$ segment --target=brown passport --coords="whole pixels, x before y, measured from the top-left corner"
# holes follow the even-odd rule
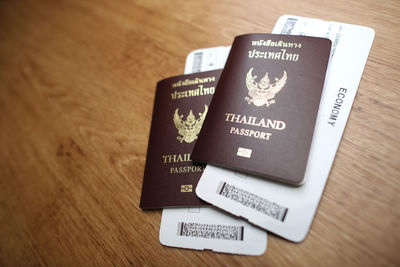
[[[204,165],[192,163],[191,153],[205,118],[220,75],[222,70],[205,72],[168,78],[158,82],[156,92],[147,154],[140,205],[141,209],[150,209],[168,207],[178,207],[207,205],[207,203],[198,198],[195,193],[195,188],[204,169]]]
[[[222,73],[201,132],[192,154],[193,160],[205,163],[209,163],[253,174],[259,176],[299,186],[303,181],[312,139],[331,48],[331,41],[324,38],[267,34],[246,34],[235,38],[224,69]]]

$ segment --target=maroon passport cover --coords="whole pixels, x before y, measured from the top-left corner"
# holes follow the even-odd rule
[[[298,185],[303,182],[311,144],[328,62],[331,48],[331,41],[324,38],[267,34],[246,34],[235,38],[224,69],[222,73],[206,119],[192,154],[193,160],[234,169],[286,183]]]
[[[156,92],[147,154],[140,205],[142,209],[207,205],[207,203],[199,199],[195,193],[195,189],[205,166],[191,162],[191,153],[207,113],[221,70],[217,70],[168,78],[158,82]]]

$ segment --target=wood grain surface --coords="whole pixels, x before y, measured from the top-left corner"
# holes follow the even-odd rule
[[[400,1],[352,0],[319,1],[315,0],[219,1],[179,0],[95,1],[90,0],[62,1],[16,1],[0,0],[0,266],[45,265],[58,266],[115,265],[154,266],[396,266],[400,266],[400,98],[399,89],[400,51],[399,47]],[[193,49],[230,44],[237,34],[255,32],[270,32],[281,14],[293,14],[368,26],[375,29],[376,36],[335,162],[310,232],[304,243],[295,244],[269,234],[267,253],[258,257],[242,256],[163,247],[158,239],[161,211],[141,212],[139,203],[156,82],[162,78],[183,73],[185,56]]]

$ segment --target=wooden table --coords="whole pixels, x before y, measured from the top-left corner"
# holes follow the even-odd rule
[[[400,265],[400,223],[400,98],[399,89],[400,51],[399,47],[400,1],[347,0],[325,1],[306,0],[302,1],[191,1],[90,1],[12,1],[2,0],[0,6],[0,266],[40,265],[110,265],[161,266],[207,265],[304,266],[367,266]],[[163,247],[158,240],[161,211],[141,212],[139,203],[156,82],[163,78],[182,73],[187,52],[199,48],[230,44],[235,35],[252,32],[270,32],[281,14],[293,14],[368,26],[375,29],[376,36],[326,189],[308,237],[302,244],[293,244],[270,233],[266,253],[258,258]]]

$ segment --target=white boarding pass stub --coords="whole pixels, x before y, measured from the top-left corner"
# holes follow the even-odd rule
[[[250,255],[261,255],[265,252],[267,244],[267,236],[266,232],[244,221],[222,212],[212,207],[202,207],[200,208],[177,208],[163,209],[160,231],[160,241],[163,245],[177,247],[201,250],[208,249],[217,252]]]
[[[320,200],[343,133],[372,44],[374,37],[374,30],[366,27],[335,22],[331,22],[295,16],[286,15],[279,18],[272,33],[281,34],[303,35],[329,38],[332,42],[331,56],[321,100],[305,175],[305,183],[298,187],[292,187],[252,176],[209,165],[205,169],[196,189],[197,195],[204,200],[228,212],[246,219],[250,222],[276,234],[294,242],[300,242],[304,240],[309,230]]]

